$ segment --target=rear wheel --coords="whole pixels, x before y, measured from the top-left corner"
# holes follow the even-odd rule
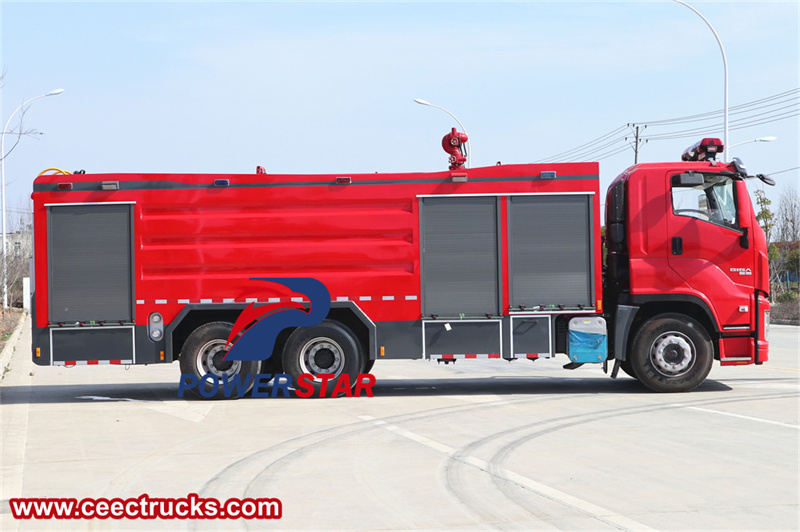
[[[197,395],[203,398],[214,398],[219,399],[225,397],[224,390],[224,380],[227,379],[229,383],[234,384],[237,374],[241,385],[228,387],[232,390],[230,397],[241,397],[252,389],[254,376],[258,369],[260,361],[240,361],[224,360],[228,352],[227,339],[233,326],[230,322],[212,322],[200,326],[191,333],[184,344],[180,358],[180,368],[182,373],[194,375],[199,381],[198,387],[192,389]],[[214,383],[215,378],[217,383],[216,390]]]
[[[698,322],[688,316],[677,314],[662,314],[648,320],[639,330],[634,339],[630,361],[631,368],[637,379],[650,389],[661,392],[684,392],[693,390],[703,382],[709,373],[713,363],[714,349],[710,336]]]
[[[314,379],[311,383],[314,389],[314,396],[319,396],[322,380],[319,376],[325,374],[332,375],[327,382],[325,395],[330,396],[337,383],[346,376],[351,387],[355,385],[358,374],[364,363],[360,343],[350,329],[340,323],[330,320],[326,320],[315,326],[297,328],[289,337],[285,346],[282,359],[284,371],[289,374],[296,384],[301,374],[310,374]]]

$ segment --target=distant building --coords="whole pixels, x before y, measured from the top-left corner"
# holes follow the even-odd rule
[[[32,233],[29,229],[24,231],[19,231],[6,234],[6,248],[9,257],[15,256],[32,257],[33,247],[33,240]]]

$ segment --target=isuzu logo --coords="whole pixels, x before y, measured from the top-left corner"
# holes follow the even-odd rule
[[[748,276],[752,275],[752,272],[750,268],[730,268],[730,272],[733,273],[737,273],[741,276]]]

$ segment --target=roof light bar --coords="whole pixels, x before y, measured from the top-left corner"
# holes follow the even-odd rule
[[[717,138],[705,138],[685,150],[681,157],[683,161],[696,161],[715,160],[716,155],[724,152],[724,146],[721,140]]]

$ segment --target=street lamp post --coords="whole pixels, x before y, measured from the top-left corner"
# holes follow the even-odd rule
[[[24,102],[12,112],[8,119],[0,136],[0,192],[2,192],[2,244],[3,278],[3,308],[8,307],[7,264],[7,250],[6,235],[7,231],[6,216],[6,201],[5,172],[4,168],[6,154],[4,145],[8,127],[15,114],[30,103],[38,99],[50,96],[61,94],[66,89],[56,89],[50,92],[30,99]]]
[[[438,106],[419,98],[415,98],[414,101],[419,104],[436,108],[441,110],[445,112],[453,118],[459,125],[463,133],[468,134],[467,133],[463,125],[459,119],[452,113],[446,109],[442,107]],[[467,147],[467,167],[471,166],[470,165],[470,161],[472,152],[469,140],[469,136],[467,135],[468,140],[466,141]]]
[[[749,143],[760,142],[770,142],[778,139],[777,137],[771,136],[762,137],[745,141],[739,142],[728,147],[727,148],[728,150],[734,147]]]
[[[728,71],[727,60],[724,48],[720,39],[717,33],[709,21],[696,9],[682,0],[672,0],[687,7],[700,17],[707,25],[711,30],[719,46],[722,55],[724,70],[724,146],[728,149],[728,139],[729,123],[728,118],[729,114],[728,101]],[[727,150],[726,148],[724,157],[724,161],[728,163]]]

